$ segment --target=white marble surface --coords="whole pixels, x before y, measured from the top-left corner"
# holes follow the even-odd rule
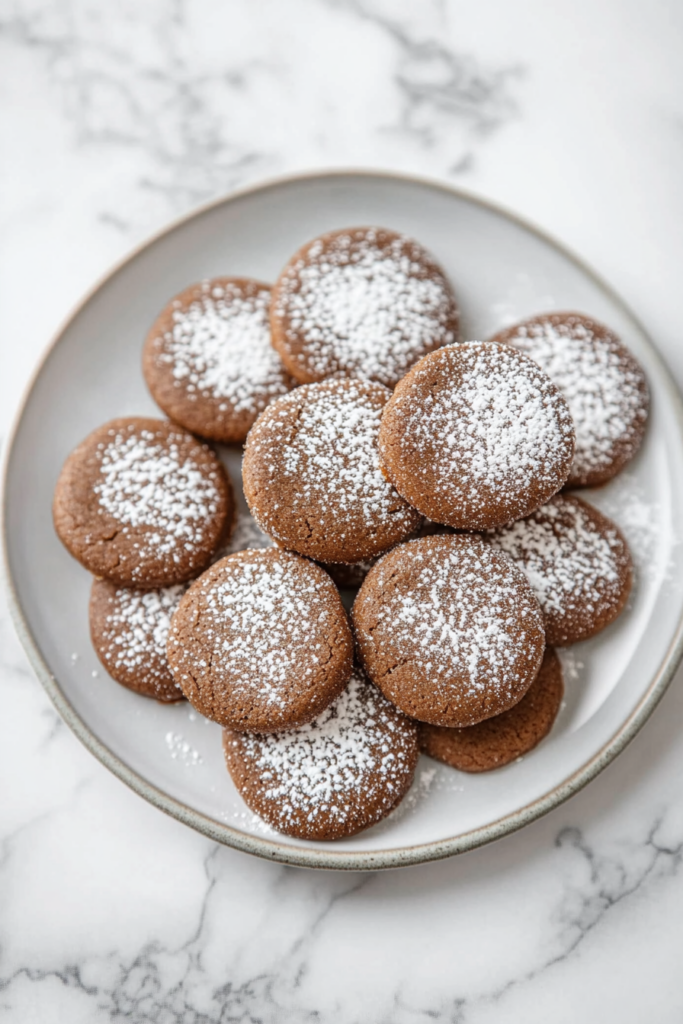
[[[520,0],[421,0],[125,0],[107,5],[91,0],[6,0],[0,6],[1,344],[0,429],[6,436],[20,391],[43,347],[71,306],[111,263],[172,217],[235,186],[294,169],[354,165],[399,168],[455,182],[519,212],[562,238],[613,283],[642,317],[683,385],[679,279],[683,258],[683,6],[674,0]],[[13,1023],[154,1021],[159,1024],[435,1022],[675,1022],[683,1020],[679,959],[683,932],[683,678],[677,677],[662,706],[626,752],[589,788],[543,820],[491,847],[442,863],[380,874],[315,873],[279,867],[215,846],[145,804],[92,759],[60,721],[35,680],[2,609],[0,674],[5,720],[0,760],[0,1019]]]

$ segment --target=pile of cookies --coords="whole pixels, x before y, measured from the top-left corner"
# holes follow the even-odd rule
[[[221,724],[228,771],[248,806],[278,830],[306,840],[347,837],[377,822],[397,806],[411,785],[420,750],[458,770],[478,772],[500,767],[530,751],[550,731],[563,698],[562,670],[554,648],[593,637],[623,611],[633,580],[627,543],[614,523],[566,488],[599,485],[617,474],[639,450],[648,414],[648,389],[642,369],[611,330],[579,313],[548,313],[508,328],[484,343],[460,340],[458,306],[450,283],[431,255],[419,243],[383,228],[353,228],[320,236],[291,256],[274,287],[246,278],[217,278],[186,289],[161,312],[144,343],[143,370],[149,389],[168,419],[120,418],[97,429],[68,457],[53,499],[55,527],[66,548],[94,575],[90,606],[92,644],[112,678],[132,690],[166,703],[186,699],[204,716]],[[244,446],[243,490],[251,514],[271,546],[252,548],[235,539],[236,504],[231,482],[209,442]],[[348,615],[339,587],[359,587]]]

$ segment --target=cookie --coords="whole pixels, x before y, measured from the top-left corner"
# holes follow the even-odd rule
[[[596,486],[612,478],[634,457],[642,441],[648,416],[649,394],[644,372],[633,356],[610,329],[583,314],[560,312],[537,316],[497,333],[492,341],[512,345],[535,360],[551,378],[567,400],[576,430],[576,447],[567,487]]]
[[[378,445],[380,418],[391,392],[381,385],[370,381],[332,380],[297,388],[288,395],[275,401],[259,418],[248,436],[243,463],[244,493],[252,515],[262,529],[284,547],[323,562],[357,562],[369,559],[409,536],[421,522],[421,516],[403,500],[381,472]]]
[[[355,671],[343,693],[314,721],[296,730],[274,734],[247,734],[224,730],[224,748],[228,769],[236,786],[249,808],[282,833],[305,840],[334,840],[353,835],[381,820],[399,803],[411,785],[419,754],[416,725],[384,698],[380,692]]]
[[[242,443],[255,419],[273,399],[286,393],[294,384],[270,342],[269,311],[271,294],[269,285],[250,279],[221,277],[205,281],[186,289],[168,303],[150,330],[143,351],[143,372],[153,398],[172,420],[201,437],[224,443]]]
[[[594,636],[612,622],[623,610],[631,589],[633,576],[632,561],[626,541],[614,523],[599,511],[575,496],[561,493],[526,519],[505,526],[489,535],[490,541],[511,557],[527,576],[544,614],[547,642],[553,645],[565,646]]]
[[[130,690],[165,703],[176,702],[184,699],[182,692],[173,679],[166,657],[166,643],[171,619],[186,589],[183,584],[154,590],[140,590],[116,586],[108,581],[95,579],[92,585],[89,607],[90,632],[93,646],[101,663],[114,680]]]
[[[231,485],[222,465],[211,450],[188,433],[165,421],[133,417],[116,419],[95,430],[68,456],[57,482],[53,505],[53,519],[58,535],[71,554],[94,575],[124,586],[155,588],[178,584],[196,576],[210,563],[213,553],[228,535],[233,522],[234,500]]]
[[[421,538],[402,544],[384,556],[368,574],[354,602],[352,617],[360,659],[368,676],[392,702],[411,717],[431,724],[452,727],[470,726],[507,710],[524,696],[539,670],[544,650],[544,633],[542,612],[525,576],[506,555],[475,536],[463,534]]]
[[[550,732],[560,708],[564,691],[562,669],[556,653],[552,648],[546,648],[540,671],[524,697],[508,711],[467,728],[453,729],[424,724],[419,727],[420,749],[429,756],[461,771],[472,773],[484,772],[507,765],[532,750]]]
[[[529,358],[509,346],[472,342],[443,348],[424,357],[398,385],[383,412],[379,440],[380,454],[388,477],[406,500],[430,519],[463,530],[485,530],[527,515],[557,492],[566,481],[574,453],[574,429],[566,401],[544,372]]]
[[[303,246],[288,262],[273,289],[271,312],[272,342],[290,373],[301,383],[311,383],[331,377],[350,377],[373,380],[392,388],[418,359],[428,352],[457,340],[458,310],[450,284],[430,254],[415,241],[384,228],[349,228],[325,234]]]
[[[266,550],[249,550],[228,556],[211,567],[189,588],[172,620],[167,647],[168,660],[175,679],[192,705],[208,718],[235,729],[263,732],[294,728],[312,720],[336,698],[347,683],[352,669],[353,641],[347,617],[334,583],[320,567],[297,555],[273,548]]]

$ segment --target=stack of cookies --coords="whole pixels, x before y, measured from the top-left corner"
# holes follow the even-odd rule
[[[478,772],[500,767],[530,751],[550,731],[563,698],[562,670],[554,649],[592,637],[620,615],[632,586],[632,563],[625,540],[614,523],[566,488],[599,485],[617,474],[639,450],[648,414],[648,390],[642,370],[611,330],[577,312],[539,315],[482,342],[460,341],[458,308],[451,285],[432,256],[419,243],[383,228],[355,228],[327,234],[308,243],[289,260],[274,287],[245,278],[217,278],[186,289],[163,309],[144,344],[143,369],[150,392],[169,420],[117,419],[96,430],[68,457],[54,493],[54,525],[67,548],[94,576],[89,614],[93,644],[108,673],[124,686],[165,703],[186,699],[204,716],[221,724],[228,771],[249,807],[278,830],[303,839],[339,839],[371,826],[397,806],[411,785],[420,750],[461,771]],[[256,547],[238,540],[233,486],[210,443],[245,445],[242,480],[246,503],[264,538]],[[349,616],[342,601],[351,585],[358,588]]]

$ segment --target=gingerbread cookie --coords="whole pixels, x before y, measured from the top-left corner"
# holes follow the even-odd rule
[[[184,431],[165,421],[133,417],[113,420],[91,433],[67,458],[56,485],[53,507],[54,527],[65,546],[94,576],[107,578],[118,585],[154,588],[178,584],[196,576],[210,563],[213,553],[229,534],[235,506],[231,485],[221,463],[209,448]]]
[[[497,333],[491,341],[512,345],[535,360],[554,382],[567,400],[576,430],[576,448],[567,486],[596,486],[612,478],[634,457],[643,439],[649,408],[649,396],[646,378],[640,365],[612,331],[591,318],[581,314],[560,312],[537,316]]]
[[[300,387],[272,404],[259,418],[248,436],[243,463],[244,494],[253,516],[262,529],[284,547],[323,562],[357,562],[369,559],[410,535],[420,523],[422,517],[403,500],[381,472],[378,447],[380,417],[391,392],[381,385],[370,381],[332,380]]]
[[[466,727],[506,711],[524,696],[540,668],[545,643],[542,612],[525,576],[508,557],[478,537],[462,534],[421,538],[402,544],[384,556],[367,575],[354,603],[352,617],[359,654],[366,673],[392,702],[412,717],[438,726]]]
[[[431,757],[461,771],[472,773],[484,772],[507,765],[532,750],[550,732],[560,708],[564,691],[562,671],[558,656],[552,648],[546,648],[540,671],[524,697],[508,711],[467,728],[452,729],[420,723],[419,732],[421,750]]]
[[[614,620],[623,610],[632,586],[632,561],[626,541],[614,523],[600,512],[575,496],[559,494],[527,518],[498,529],[488,537],[492,543],[509,555],[528,577],[544,614],[547,642],[554,645],[565,646],[594,636]]]
[[[273,399],[286,393],[294,384],[270,342],[269,312],[271,287],[255,280],[240,278],[215,278],[185,289],[166,306],[150,330],[143,351],[143,372],[152,396],[170,418],[195,434],[224,443],[242,443],[258,415]]]
[[[274,287],[271,314],[272,342],[290,373],[301,383],[317,382],[331,376],[370,379],[392,388],[413,364],[426,353],[457,340],[458,311],[453,292],[440,267],[422,246],[405,236],[380,228],[352,228],[325,234],[303,246],[288,262]]]
[[[224,730],[224,747],[228,769],[237,788],[249,807],[280,832],[306,840],[333,840],[353,835],[383,819],[401,800],[411,785],[419,754],[416,725],[402,714],[356,671],[343,692],[315,721],[296,730],[265,735],[240,733]]]
[[[545,373],[529,358],[511,347],[473,342],[445,347],[424,357],[398,385],[382,414],[379,447],[386,473],[405,500],[431,519],[463,530],[483,530],[525,516],[548,500],[566,481],[574,453],[574,431],[567,403]]]
[[[141,590],[119,587],[105,580],[95,579],[92,586],[89,607],[90,630],[92,642],[99,659],[112,678],[125,687],[136,692],[164,703],[176,702],[184,699],[182,692],[173,678],[166,657],[166,643],[171,619],[186,589],[183,584],[154,590]]]
[[[248,550],[227,557],[214,565],[188,590],[173,618],[166,653],[175,679],[192,705],[206,717],[234,729],[264,732],[293,728],[312,720],[337,697],[346,684],[352,670],[353,642],[347,617],[333,582],[319,566],[297,555],[274,549]]]

